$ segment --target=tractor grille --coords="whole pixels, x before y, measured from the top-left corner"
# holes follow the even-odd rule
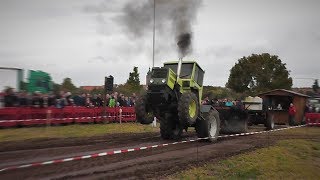
[[[150,85],[148,86],[148,90],[149,90],[153,92],[158,92],[162,91],[166,89],[166,85]]]
[[[168,69],[164,68],[156,68],[158,69],[154,69],[153,68],[151,77],[154,78],[166,78],[168,73]]]

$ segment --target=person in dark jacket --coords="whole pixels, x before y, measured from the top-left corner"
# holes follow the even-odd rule
[[[19,98],[18,99],[20,108],[21,107],[26,107],[30,105],[29,102],[29,98],[28,100],[27,93],[25,91],[21,91],[23,92],[19,93]]]
[[[96,99],[96,104],[98,107],[102,107],[103,105],[103,100],[101,94],[98,94],[98,95]]]
[[[81,104],[85,104],[82,102],[84,102],[83,98],[78,94],[76,94],[73,98],[75,106],[84,106]]]
[[[8,88],[6,91],[6,95],[4,97],[4,101],[5,107],[13,107],[17,106],[18,102],[18,98],[17,97],[14,93],[12,88]]]
[[[56,100],[56,96],[52,93],[50,93],[48,97],[48,107],[50,107],[55,106]]]
[[[41,97],[41,93],[37,91],[35,92],[34,92],[32,100],[32,103],[31,103],[33,107],[34,107],[38,108],[43,107],[43,98]]]

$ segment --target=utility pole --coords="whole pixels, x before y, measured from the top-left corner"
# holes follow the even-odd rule
[[[153,60],[152,67],[154,67],[155,57],[155,12],[156,4],[155,6],[156,0],[154,0],[153,7]]]

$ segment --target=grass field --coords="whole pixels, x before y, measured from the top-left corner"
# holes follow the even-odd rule
[[[58,138],[79,137],[85,137],[96,136],[114,133],[134,133],[151,132],[155,132],[159,131],[159,128],[154,128],[149,125],[143,125],[136,123],[121,123],[123,124],[115,123],[110,124],[92,124],[80,125],[80,124],[64,126],[35,127],[25,128],[20,128],[0,129],[0,142],[10,141],[29,140],[33,140],[47,138]]]
[[[279,134],[306,134],[314,136],[317,140],[297,139],[284,140],[280,141],[275,145],[268,148],[264,148],[251,152],[235,156],[225,160],[223,160],[218,163],[208,163],[201,167],[196,167],[187,171],[178,174],[173,177],[173,179],[320,179],[320,128],[300,128],[279,132]]]

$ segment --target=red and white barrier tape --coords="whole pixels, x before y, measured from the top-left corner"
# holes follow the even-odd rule
[[[0,122],[17,122],[32,121],[39,121],[41,120],[46,121],[49,120],[47,121],[51,120],[49,121],[56,120],[62,120],[60,121],[64,120],[79,119],[90,119],[105,118],[115,118],[118,116],[95,116],[93,117],[83,117],[67,118],[58,118],[42,119],[33,119],[17,120],[0,120]],[[122,117],[126,117],[130,115],[122,115]]]
[[[1,172],[9,170],[25,168],[30,167],[41,166],[50,164],[54,164],[72,161],[80,160],[84,159],[93,158],[111,155],[125,153],[155,148],[162,147],[170,145],[182,144],[183,143],[192,142],[209,139],[209,137],[205,137],[207,138],[198,138],[189,140],[185,140],[177,142],[169,143],[139,147],[127,149],[123,149],[106,152],[97,153],[93,154],[80,156],[72,157],[61,159],[52,160],[41,162],[37,162],[33,163],[14,166],[7,167],[0,169],[0,173]],[[221,135],[217,137],[219,138],[232,137],[240,136],[244,136],[258,134],[263,134],[261,133],[280,131],[282,130],[291,129],[307,126],[308,125],[301,125],[297,126],[294,126],[283,128],[266,131],[252,132],[248,133],[244,133],[225,135]],[[320,125],[320,123],[313,123],[311,124],[307,124],[310,125]]]

